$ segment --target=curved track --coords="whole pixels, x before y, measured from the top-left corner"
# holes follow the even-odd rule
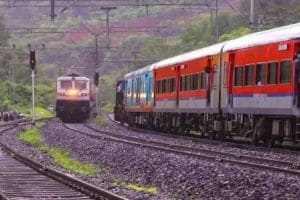
[[[139,138],[127,136],[119,134],[109,131],[104,131],[96,129],[86,124],[82,125],[83,129],[78,131],[78,127],[73,129],[71,124],[63,124],[67,129],[86,135],[92,138],[101,140],[106,139],[117,142],[124,143],[137,146],[149,148],[161,151],[194,157],[203,159],[214,160],[221,162],[241,165],[249,167],[253,167],[261,169],[287,173],[296,175],[300,175],[300,170],[299,166],[295,163],[259,157],[240,155],[219,151],[200,148],[189,147],[177,145],[171,145],[167,143],[161,142],[151,141]],[[87,128],[91,131],[86,131]]]
[[[131,127],[124,124],[122,126],[121,123],[112,119],[111,114],[106,114],[107,118],[108,119],[112,122],[118,126],[126,128],[133,131],[142,132],[150,134],[157,135],[167,136],[173,138],[179,138],[185,140],[193,141],[194,142],[208,144],[206,143],[217,145],[221,145],[219,144],[225,145],[229,147],[231,147],[250,150],[255,151],[259,151],[270,152],[270,151],[278,153],[283,153],[292,154],[300,156],[300,149],[296,147],[294,148],[293,148],[289,146],[279,147],[278,145],[278,148],[274,147],[273,148],[261,146],[254,146],[249,143],[245,141],[231,140],[227,140],[221,141],[217,140],[213,140],[195,135],[185,135],[181,134],[177,135],[161,132],[154,131],[135,127]]]
[[[124,200],[126,199],[101,188],[97,188],[94,186],[65,174],[63,174],[55,170],[42,165],[26,157],[19,154],[1,142],[0,143],[0,199],[105,199]],[[7,127],[1,126],[2,130],[0,132],[2,134],[9,130],[14,129],[19,125],[28,125],[31,122],[24,122],[23,120],[22,124],[19,122],[9,124]]]

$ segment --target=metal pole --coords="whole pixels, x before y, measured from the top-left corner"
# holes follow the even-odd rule
[[[251,3],[250,8],[250,24],[251,28],[254,28],[255,24],[254,23],[255,19],[254,18],[255,13],[254,12],[254,0],[251,0],[250,5]]]
[[[218,0],[216,0],[216,14],[215,12],[216,16],[216,41],[219,42],[219,27],[218,12]]]
[[[14,106],[15,100],[15,69],[14,65],[11,66],[12,70],[12,103]]]
[[[95,35],[95,52],[96,56],[95,59],[95,63],[94,74],[96,72],[98,65],[98,35]]]
[[[137,51],[133,51],[132,53],[134,56],[134,69],[137,69],[137,54],[141,52]]]
[[[101,9],[106,11],[106,29],[107,43],[107,47],[110,48],[110,34],[109,19],[109,12],[112,10],[116,9],[118,7],[101,7]]]
[[[7,65],[8,63],[9,75],[10,86],[9,91],[9,97],[11,104],[13,101],[13,77],[12,68],[10,63],[8,60]]]
[[[94,72],[95,74],[98,69],[98,35],[95,35],[95,49],[96,55],[95,59],[96,57],[95,66]],[[99,112],[99,87],[100,86],[96,85],[96,113],[98,116]]]
[[[98,116],[99,112],[99,88],[100,87],[96,86],[96,113]]]
[[[36,125],[35,124],[35,70],[32,70],[31,76],[32,80],[32,126]]]
[[[51,0],[50,5],[51,3],[51,9],[50,13],[51,21],[54,21],[55,17],[55,0]]]
[[[110,30],[109,23],[109,11],[111,10],[107,9],[106,12],[106,25],[107,31],[106,29],[107,33],[107,44],[108,46],[106,47],[110,48],[110,33],[109,28]]]

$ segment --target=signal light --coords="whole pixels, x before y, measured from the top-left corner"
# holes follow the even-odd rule
[[[35,70],[36,60],[35,55],[35,51],[31,51],[30,49],[30,68],[33,70]]]
[[[95,86],[98,86],[99,82],[99,74],[100,73],[96,72],[94,78],[94,82]]]

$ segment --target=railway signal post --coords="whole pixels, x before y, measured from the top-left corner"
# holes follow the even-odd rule
[[[34,50],[30,50],[30,65],[31,71],[32,87],[32,121],[31,125],[34,126],[35,124],[35,67],[36,63],[35,52]]]
[[[96,113],[98,116],[99,112],[99,86],[98,88],[99,82],[99,73],[97,72],[95,72],[94,78],[94,82],[96,89]]]

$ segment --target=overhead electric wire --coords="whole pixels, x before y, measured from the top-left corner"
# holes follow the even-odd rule
[[[236,8],[235,7],[232,3],[227,0],[223,0],[226,2],[224,3],[227,3],[234,12],[241,18],[244,22],[249,23],[248,19],[246,18],[248,17],[243,14]]]

